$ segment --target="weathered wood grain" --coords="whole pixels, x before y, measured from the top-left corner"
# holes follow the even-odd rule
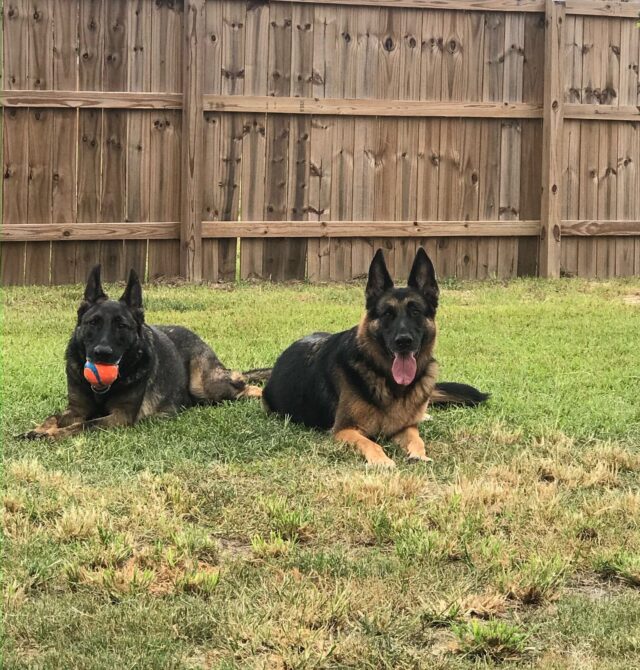
[[[546,0],[545,64],[544,73],[544,114],[542,138],[542,191],[541,214],[542,225],[540,243],[540,276],[559,277],[561,262],[561,232],[560,223],[562,202],[561,198],[562,176],[562,145],[564,114],[564,76],[563,69],[564,61],[563,54],[565,41],[564,30],[565,13],[563,5],[550,0]]]
[[[205,15],[205,0],[186,0],[184,16],[184,30],[185,52],[183,56],[183,103],[181,157],[181,205],[180,274],[189,281],[199,282],[202,278],[202,248],[201,225],[202,166],[203,112],[202,102],[204,57]]]

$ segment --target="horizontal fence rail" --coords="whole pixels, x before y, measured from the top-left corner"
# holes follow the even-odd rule
[[[307,0],[254,3],[243,0],[186,0],[163,4],[147,0],[56,0],[32,13],[22,1],[4,7],[3,117],[4,153],[2,272],[3,283],[59,283],[82,280],[89,266],[101,260],[107,278],[123,278],[129,265],[152,277],[180,274],[193,281],[234,279],[239,264],[240,277],[342,279],[362,275],[375,248],[383,247],[390,267],[404,274],[418,245],[426,246],[442,276],[481,277],[523,274],[602,276],[640,274],[640,0]]]

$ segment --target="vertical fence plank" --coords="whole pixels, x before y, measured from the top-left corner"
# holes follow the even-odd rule
[[[618,127],[618,145],[616,165],[617,175],[617,218],[622,219],[634,218],[640,187],[637,183],[638,170],[637,165],[638,156],[637,133],[638,124],[620,123]],[[640,31],[633,20],[621,19],[620,24],[619,73],[620,79],[617,98],[620,105],[633,105],[637,104],[639,82],[637,74],[640,36]],[[635,239],[622,237],[615,240],[615,276],[632,276],[634,273]]]
[[[520,179],[520,218],[526,220],[540,218],[542,139],[542,124],[536,120],[524,120],[521,124],[521,136],[522,140]],[[524,52],[522,101],[542,104],[544,95],[544,55],[545,17],[541,14],[527,14],[524,18]],[[539,240],[535,237],[526,237],[518,239],[517,276],[536,276],[539,250]]]
[[[292,118],[290,124],[289,149],[288,204],[288,217],[292,220],[304,220],[308,218],[309,195],[309,159],[312,118],[306,115],[300,115]],[[291,77],[290,96],[311,97],[313,89],[314,7],[305,5],[292,5],[291,46]],[[283,256],[285,260],[283,279],[304,279],[306,274],[307,239],[289,239],[280,241]]]
[[[265,114],[246,115],[244,121],[246,131],[243,142],[242,177],[242,198],[241,215],[244,220],[260,220],[264,212],[266,141]],[[266,95],[268,70],[264,55],[268,53],[269,23],[269,4],[255,3],[247,6],[245,50],[245,73],[244,90],[246,95]],[[264,240],[248,238],[240,240],[240,276],[244,279],[262,279]]]
[[[77,187],[76,162],[77,116],[76,110],[56,110],[53,122],[53,139],[52,146],[53,156],[52,221],[58,223],[70,223],[76,221],[77,211],[76,191]],[[51,284],[67,284],[76,282],[76,252],[77,242],[53,242],[51,256]]]
[[[53,181],[51,138],[53,131],[54,110],[36,109],[29,112],[29,166],[28,223],[46,223],[51,222],[52,187]],[[31,8],[28,20],[29,42],[27,83],[29,88],[44,90],[51,89],[53,82],[53,37],[52,0],[46,0]],[[30,242],[26,244],[25,267],[25,283],[30,284],[50,284],[50,250],[51,246],[49,242]]]
[[[580,123],[576,121],[567,121],[563,126],[563,136],[564,154],[563,161],[564,173],[563,190],[561,196],[564,203],[562,213],[563,218],[576,220],[579,216],[579,193],[580,177],[579,173],[580,153]],[[565,102],[578,103],[582,100],[582,39],[583,17],[571,16],[565,18],[564,97]],[[561,238],[561,272],[569,276],[578,275],[578,252],[580,240],[570,237]]]
[[[27,219],[28,161],[28,110],[5,109],[3,115],[3,224],[24,223]],[[29,25],[28,21],[29,7],[27,0],[14,0],[10,5],[4,4],[3,25],[4,35],[3,52],[4,88],[18,90],[27,88],[27,62]],[[24,284],[25,242],[8,243],[3,241],[1,247],[1,276],[3,285]]]
[[[74,110],[57,110],[54,115],[53,148],[53,187],[52,220],[57,223],[69,223],[76,221],[76,193],[77,189],[76,174],[76,146],[78,112]],[[53,0],[53,89],[70,91],[77,90],[78,69],[77,65],[78,49],[78,0]],[[51,284],[67,284],[76,281],[76,262],[77,242],[51,242]]]
[[[183,87],[182,133],[182,177],[181,186],[180,269],[181,275],[189,281],[199,282],[202,278],[202,207],[201,203],[202,179],[203,102],[202,98],[203,90],[205,0],[187,0],[185,4],[184,22]]]
[[[99,214],[101,209],[101,170],[103,143],[102,122],[104,113],[100,110],[80,110],[78,114],[78,149],[77,218],[78,222],[100,222]],[[103,85],[104,19],[104,9],[103,0],[79,0],[79,61],[78,86],[80,90],[102,90]],[[76,253],[76,281],[83,282],[93,266],[99,262],[101,242],[84,241],[78,243]]]
[[[244,124],[241,116],[234,114],[222,114],[220,120],[220,143],[219,147],[220,175],[217,191],[217,201],[215,206],[219,211],[220,220],[227,221],[235,221],[239,218],[240,188],[242,169],[242,155],[244,131]],[[223,281],[234,281],[236,274],[236,239],[226,240],[219,240],[219,278]]]
[[[548,277],[560,277],[561,248],[560,223],[561,211],[563,115],[564,114],[563,75],[563,60],[565,10],[564,3],[546,0],[545,9],[546,22],[545,43],[545,67],[542,167],[541,237],[540,242],[540,275]]]
[[[328,49],[329,59],[327,63],[325,93],[327,97],[356,97],[357,93],[356,85],[358,66],[357,58],[361,58],[361,49],[359,40],[358,19],[359,14],[358,9],[343,7],[338,9],[335,28],[328,32],[329,45]],[[355,142],[357,118],[336,119],[333,128],[333,145],[328,131],[326,141],[333,151],[332,174],[334,182],[331,187],[330,215],[332,220],[347,220],[356,214],[356,192],[355,179],[357,158]],[[327,263],[321,264],[321,274],[328,264],[328,279],[346,279],[357,275],[356,262],[358,258],[365,255],[365,246],[360,240],[347,238],[342,239],[321,240],[319,253],[322,257],[324,252],[328,251]],[[341,189],[339,184],[348,184],[347,189]]]
[[[326,118],[313,118],[311,132],[308,219],[312,221],[325,220],[334,215],[328,199],[332,192],[332,141],[326,141],[327,132],[333,133],[334,122]],[[337,41],[336,30],[336,20],[341,11],[340,7],[332,8],[316,5],[314,9],[312,88],[314,97],[323,98],[327,96],[327,89],[331,90],[334,79],[334,61]],[[307,242],[307,276],[310,281],[325,281],[329,279],[329,266],[330,240],[325,238],[310,238]]]
[[[265,195],[266,201],[265,220],[287,220],[287,194],[289,167],[289,141],[291,117],[281,115],[267,116],[266,125],[267,130]],[[268,65],[268,94],[276,96],[289,96],[291,91],[293,16],[293,5],[277,3],[270,9],[270,19]],[[273,280],[284,279],[287,274],[287,261],[288,239],[270,239],[264,241],[263,274],[265,278]]]
[[[103,145],[100,222],[124,221],[126,217],[126,169],[127,147],[127,111],[107,110],[103,114]],[[127,6],[128,0],[112,0],[104,4],[103,90],[112,91],[122,91],[127,89],[128,67],[128,52],[127,47],[129,24]],[[121,240],[109,240],[100,242],[100,259],[103,279],[110,281],[123,280],[125,276],[125,242]]]
[[[179,221],[181,210],[180,196],[181,186],[181,113],[172,111],[158,111],[153,113],[150,134],[150,161],[152,168],[150,178],[150,216],[153,221]],[[151,86],[154,91],[180,92],[182,88],[182,70],[183,32],[182,23],[184,16],[182,3],[156,3],[152,3],[151,68]],[[180,243],[176,240],[148,240],[148,273],[150,279],[178,276],[180,270]]]
[[[128,113],[127,120],[126,193],[126,220],[137,222],[149,221],[150,195],[150,138],[151,112],[144,110],[133,110]],[[128,91],[148,91],[151,86],[151,31],[152,15],[151,4],[146,0],[133,0],[129,5],[128,56]],[[134,269],[142,279],[146,279],[147,253],[148,240],[126,240],[125,245],[125,272]]]
[[[222,12],[222,3],[216,0],[207,0],[206,5],[204,51],[205,68],[203,74],[203,91],[207,93],[220,94],[222,83],[222,33],[223,29]],[[204,119],[202,197],[202,220],[218,220],[213,216],[214,182],[218,174],[216,153],[219,147],[219,136],[220,124],[218,115],[207,114]],[[214,282],[219,280],[219,241],[214,239],[202,239],[202,263],[203,279]],[[247,12],[247,22],[250,21],[250,12]]]
[[[480,53],[484,53],[484,23],[482,14],[474,11],[463,16],[462,34],[463,38],[463,67],[464,73],[462,98],[469,101],[481,100],[483,95],[483,77],[484,69],[482,60],[475,54],[476,48]],[[469,119],[464,126],[464,141],[460,167],[463,190],[463,196],[461,218],[465,220],[477,220],[479,209],[479,171],[481,136],[481,121]],[[467,279],[477,278],[478,262],[478,243],[477,239],[467,237],[458,239],[458,250],[456,270],[456,276]]]
[[[598,159],[598,207],[597,214],[599,220],[617,219],[617,163],[618,141],[618,124],[614,123],[600,124]],[[596,273],[599,278],[607,278],[615,275],[615,238],[602,237],[597,239],[596,250]]]
[[[247,9],[244,3],[225,0],[222,4],[221,62],[222,66],[221,93],[240,95],[244,93],[245,59],[245,37]],[[243,119],[239,117],[231,119],[222,118],[221,131],[221,141],[227,157],[234,162],[225,164],[224,221],[231,215],[236,220],[239,214],[238,208],[240,192],[242,137]],[[220,239],[218,243],[220,278],[229,281],[235,278],[237,247],[237,239]]]
[[[396,150],[396,164],[395,205],[394,220],[405,221],[417,220],[418,147],[420,119],[399,119]],[[400,277],[407,277],[416,252],[417,241],[414,237],[396,240],[396,274]]]
[[[512,119],[503,121],[501,135],[500,204],[499,214],[500,220],[516,220],[520,218],[520,179],[522,139],[521,134],[522,128],[520,119]],[[504,66],[503,101],[522,102],[524,47],[524,15],[507,13],[505,19]],[[515,276],[517,269],[518,240],[511,238],[500,238],[498,244],[498,260],[497,275],[501,278],[509,278]]]
[[[221,114],[206,113],[204,117],[203,138],[203,164],[202,183],[203,187],[202,200],[202,221],[215,221],[220,220],[220,201],[218,194],[220,189],[221,167],[219,152],[220,146]],[[203,240],[203,278],[209,281],[217,282],[219,278],[219,250],[217,240]]]

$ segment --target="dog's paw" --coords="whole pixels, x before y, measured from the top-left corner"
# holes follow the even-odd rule
[[[432,463],[433,459],[429,457],[425,454],[411,454],[407,456],[410,463]]]
[[[381,455],[383,456],[378,456],[367,459],[367,466],[370,467],[382,469],[392,469],[396,467],[396,463],[390,458],[385,455]]]
[[[48,431],[43,431],[38,429],[34,429],[14,436],[16,439],[33,440],[51,439],[51,436]]]

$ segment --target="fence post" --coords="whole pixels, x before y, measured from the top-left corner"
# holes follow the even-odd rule
[[[183,96],[182,119],[182,147],[180,251],[180,272],[188,281],[197,282],[202,280],[202,155],[203,133],[203,91],[205,0],[185,0],[183,43]]]
[[[565,4],[564,0],[545,0],[545,45],[542,165],[541,237],[540,242],[539,275],[543,277],[559,277],[561,256],[561,202],[564,104],[563,99],[564,67],[564,46]]]

